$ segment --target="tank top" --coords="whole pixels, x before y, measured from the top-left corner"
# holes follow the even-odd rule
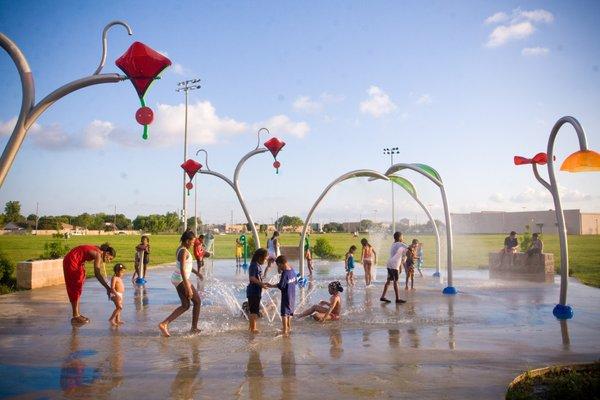
[[[372,255],[372,247],[370,246],[366,246],[365,245],[364,250],[363,260],[370,261],[371,261]]]
[[[278,241],[276,246],[275,241],[274,239],[269,239],[267,243],[267,249],[269,254],[272,255],[279,256],[279,248]]]
[[[187,258],[183,267],[183,272],[185,277],[189,280],[192,270],[193,263],[192,256],[188,250],[184,248],[180,248],[177,253],[177,259],[175,269],[172,274],[171,278],[171,282],[174,286],[178,286],[183,281],[183,277],[181,273],[181,264],[179,258],[180,253],[183,249],[183,251],[187,252]]]

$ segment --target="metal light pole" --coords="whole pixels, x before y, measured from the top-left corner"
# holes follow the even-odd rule
[[[188,116],[188,92],[191,90],[195,90],[201,88],[201,85],[197,82],[200,82],[200,79],[194,79],[178,82],[176,91],[178,92],[183,91],[185,95],[185,109],[184,132],[184,138],[183,161],[184,163],[187,159],[187,138]],[[183,174],[182,197],[182,202],[183,231],[185,232],[187,229],[187,215],[186,210],[187,210],[186,187],[186,174],[184,170]]]
[[[391,182],[392,202],[392,234],[395,233],[396,229],[395,218],[395,209],[394,188],[394,184],[395,183]],[[384,148],[383,150],[383,154],[386,155],[390,155],[390,167],[395,164],[394,163],[394,154],[399,154],[399,149],[398,147],[395,147],[391,148]]]

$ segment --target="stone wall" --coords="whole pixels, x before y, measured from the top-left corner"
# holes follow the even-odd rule
[[[518,279],[540,281],[553,282],[555,273],[554,268],[554,255],[548,253],[536,254],[529,256],[525,253],[503,254],[499,252],[489,253],[489,274],[491,279]]]
[[[64,284],[63,268],[62,263],[63,259],[57,259],[53,260],[43,260],[20,262],[17,266],[17,285],[19,289],[34,289],[49,286]]]

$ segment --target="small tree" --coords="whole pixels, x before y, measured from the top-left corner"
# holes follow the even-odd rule
[[[330,242],[325,238],[317,238],[313,250],[314,254],[322,258],[335,258],[334,249]]]
[[[532,242],[531,232],[530,229],[530,225],[525,225],[525,230],[520,241],[520,248],[522,252],[526,252],[531,244]]]

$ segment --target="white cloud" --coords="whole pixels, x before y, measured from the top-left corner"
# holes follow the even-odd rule
[[[535,22],[539,22],[550,23],[554,21],[554,15],[550,12],[543,9],[539,9],[527,11],[523,11],[519,9],[513,10],[514,20],[521,20],[519,19],[527,20]]]
[[[493,193],[489,198],[489,200],[495,203],[502,203],[506,201],[506,199],[504,195],[500,193]]]
[[[522,49],[521,54],[524,56],[544,56],[548,54],[549,54],[549,49],[544,47],[541,47],[537,46],[539,47],[524,48]]]
[[[218,116],[215,108],[210,101],[206,100],[188,105],[188,142],[198,144],[211,144],[220,141],[220,139],[243,133],[249,128],[246,123],[237,121],[231,118]],[[184,102],[176,105],[163,104],[159,104],[156,108],[155,122],[150,126],[151,131],[156,132],[152,137],[154,142],[163,145],[168,145],[181,142],[183,139],[185,107]]]
[[[371,86],[367,91],[369,98],[365,100],[360,103],[360,110],[362,113],[369,114],[374,117],[378,118],[386,114],[393,112],[397,107],[391,100],[388,94],[382,91],[379,87],[375,86]]]
[[[84,131],[84,136],[83,140],[85,147],[94,149],[103,148],[106,144],[109,138],[109,136],[114,129],[114,124],[107,121],[93,120]]]
[[[550,200],[551,196],[547,190],[542,188],[538,189],[530,188],[532,187],[527,187],[524,191],[516,195],[510,197],[510,201],[518,203],[525,203],[546,201]]]
[[[560,186],[559,191],[562,200],[567,201],[575,202],[586,201],[592,200],[592,195],[584,193],[576,189],[570,189]]]
[[[173,73],[177,75],[182,76],[186,75],[190,73],[190,69],[186,68],[181,64],[174,62],[172,64],[172,69]]]
[[[432,103],[432,97],[428,94],[422,94],[416,101],[415,103],[418,105],[428,105]]]
[[[484,23],[488,25],[502,23],[510,20],[507,24],[499,25],[490,33],[486,46],[489,47],[496,47],[501,46],[509,42],[526,38],[533,34],[536,30],[536,25],[543,23],[549,24],[554,21],[554,15],[550,12],[544,9],[528,10],[522,10],[518,8],[513,10],[510,17],[504,12],[498,12],[486,19]]]
[[[288,116],[281,114],[272,117],[261,123],[254,124],[254,129],[260,129],[260,127],[267,127],[271,133],[276,136],[285,135],[291,135],[302,139],[310,130],[310,126],[305,122],[293,122]]]
[[[494,24],[506,21],[509,17],[508,16],[505,12],[498,12],[487,18],[484,22],[486,24]]]
[[[535,27],[528,21],[518,23],[507,26],[505,25],[501,25],[495,28],[489,36],[488,41],[486,44],[487,47],[497,47],[503,45],[508,42],[525,38],[534,33]]]
[[[322,92],[318,99],[313,100],[310,96],[300,96],[294,101],[293,105],[293,109],[296,111],[308,113],[318,113],[323,111],[324,107],[329,104],[338,103],[344,100],[344,96],[332,94],[327,92]]]
[[[17,122],[17,118],[16,116],[4,122],[0,122],[0,137],[3,136],[10,136]]]
[[[322,103],[317,101],[311,100],[309,96],[300,96],[294,101],[293,106],[293,110],[309,113],[316,113],[322,111],[323,107]]]

